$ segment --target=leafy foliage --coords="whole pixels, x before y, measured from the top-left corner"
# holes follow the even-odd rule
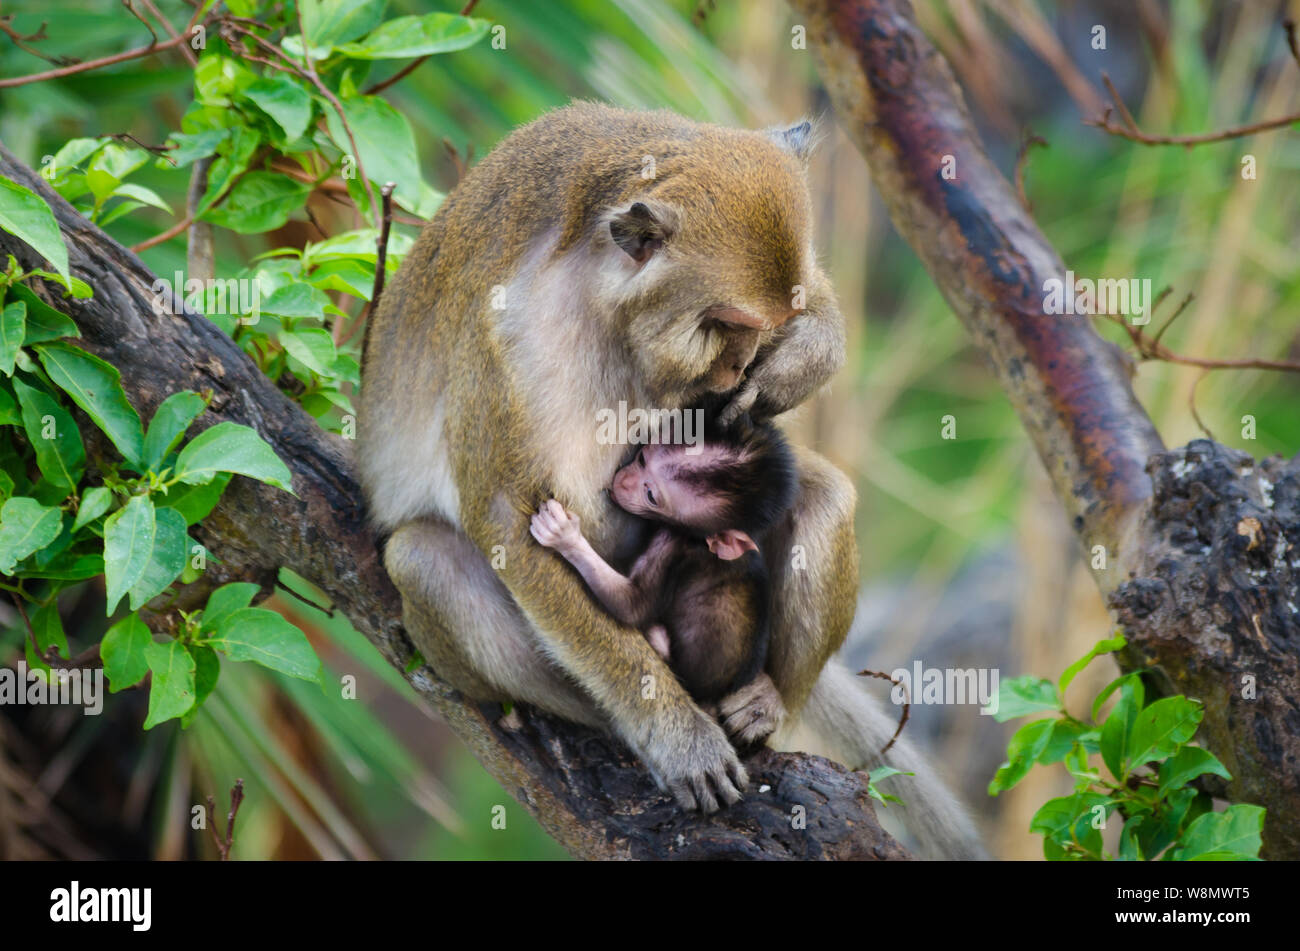
[[[1066,711],[1062,697],[1072,680],[1095,657],[1121,649],[1126,642],[1121,634],[1097,643],[1083,658],[1069,666],[1057,683],[1027,675],[1002,683],[993,713],[999,721],[1050,711],[1056,716],[1033,720],[1015,733],[1008,746],[1008,756],[989,785],[990,796],[1016,786],[1035,765],[1062,763],[1076,783],[1073,794],[1046,802],[1031,820],[1030,830],[1044,835],[1044,856],[1050,860],[1154,860],[1257,859],[1266,810],[1250,804],[1233,804],[1220,813],[1212,812],[1210,796],[1189,784],[1201,776],[1233,777],[1210,751],[1190,745],[1202,718],[1202,703],[1179,695],[1146,703],[1140,672],[1129,673],[1113,681],[1094,699],[1090,721],[1077,720]],[[1105,851],[1102,832],[1113,814],[1122,820],[1117,857]],[[1102,704],[1116,692],[1119,697],[1104,720],[1097,721]],[[1089,760],[1099,754],[1110,778]]]
[[[318,680],[321,666],[303,633],[272,611],[248,607],[257,586],[227,584],[212,596],[217,618],[204,627],[203,611],[184,615],[175,636],[157,642],[138,614],[141,609],[167,610],[166,593],[179,581],[192,581],[203,570],[208,554],[188,535],[188,527],[212,509],[234,473],[290,490],[291,472],[252,428],[229,422],[218,423],[186,442],[187,431],[206,408],[207,399],[192,391],[173,394],[159,406],[146,431],[113,366],[64,339],[48,337],[42,327],[76,337],[75,323],[47,307],[56,317],[30,326],[26,318],[33,296],[16,293],[34,272],[23,272],[12,258],[0,281],[0,312],[5,315],[0,341],[0,425],[5,429],[0,458],[0,569],[8,578],[2,587],[32,606],[33,664],[48,670],[42,653],[52,645],[67,650],[55,607],[61,591],[103,574],[108,617],[125,598],[130,610],[104,634],[99,652],[114,693],[152,674],[147,727],[190,714],[216,681],[220,653],[230,660],[250,660],[294,677]],[[26,235],[59,234],[52,212],[38,196],[13,182],[0,191],[0,221],[23,220]],[[88,483],[86,447],[69,407],[76,406],[112,445],[117,457],[95,459],[97,485]],[[202,502],[195,505],[191,486],[207,490]]]

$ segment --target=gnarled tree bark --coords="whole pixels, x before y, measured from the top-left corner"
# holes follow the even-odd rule
[[[586,858],[897,859],[909,856],[876,822],[865,777],[819,757],[761,751],[746,761],[753,786],[743,801],[710,817],[686,815],[658,790],[629,752],[609,738],[521,706],[522,730],[503,729],[499,705],[470,703],[425,666],[407,671],[415,652],[402,627],[400,599],[384,571],[362,511],[362,497],[344,441],[321,430],[310,416],[276,389],[229,337],[206,319],[175,302],[169,311],[154,292],[155,276],[132,254],[83,217],[0,145],[0,173],[39,193],[52,207],[68,247],[72,272],[95,290],[91,300],[61,299],[59,287],[36,281],[38,294],[78,322],[84,347],[117,366],[131,401],[146,421],[163,399],[177,390],[213,391],[214,399],[195,425],[201,429],[228,420],[254,427],[292,470],[295,495],[240,477],[233,479],[217,509],[193,532],[222,562],[215,575],[272,582],[282,566],[316,583],[331,600],[436,709],[491,774],[572,854]],[[0,230],[0,256],[11,253],[27,268],[45,265],[27,244]],[[799,806],[807,823],[792,822]]]
[[[1151,671],[1156,685],[1206,702],[1201,739],[1232,771],[1227,797],[1266,806],[1265,856],[1300,859],[1300,507],[1296,500],[1300,460],[1255,463],[1241,453],[1201,440],[1168,453],[1129,385],[1129,372],[1120,351],[1097,335],[1087,318],[1045,314],[1045,280],[1065,278],[1063,263],[983,150],[947,63],[918,28],[908,0],[789,0],[801,17],[839,121],[865,158],[893,220],[988,360],[1040,454],[1069,520],[1087,549],[1104,546],[1107,567],[1093,574],[1129,641],[1122,665]]]

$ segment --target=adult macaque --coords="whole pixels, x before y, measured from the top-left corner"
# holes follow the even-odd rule
[[[425,657],[443,677],[472,698],[529,703],[576,721],[604,726],[622,739],[684,807],[711,811],[740,797],[748,779],[723,727],[699,708],[644,638],[603,611],[564,561],[532,540],[529,519],[547,498],[565,499],[595,551],[616,562],[639,532],[638,522],[603,494],[628,447],[597,441],[597,412],[616,406],[680,409],[711,393],[730,396],[725,420],[747,411],[763,419],[793,408],[824,383],[844,359],[844,322],[812,247],[811,203],[804,176],[811,126],[759,133],[704,125],[664,111],[639,113],[583,102],[547,114],[509,136],[463,179],[425,229],[384,294],[368,332],[357,454],[372,519],[389,533],[384,564],[403,596],[405,625]],[[790,721],[777,739],[828,754],[856,769],[872,761],[894,728],[846,670],[825,665],[847,634],[856,601],[855,493],[849,480],[814,452],[795,448],[798,497],[769,535],[767,561],[775,596],[767,670]],[[889,762],[919,775],[908,804],[923,815],[916,831],[958,853],[974,854],[968,823],[923,762],[895,748]],[[732,706],[765,710],[772,698],[750,684]],[[642,694],[646,674],[658,685],[652,700]]]
[[[797,484],[793,457],[780,431],[770,423],[754,426],[743,425],[710,433],[702,445],[651,443],[639,448],[629,463],[614,474],[609,495],[620,508],[659,525],[626,576],[609,565],[582,535],[579,519],[552,498],[531,519],[531,534],[545,547],[556,550],[577,569],[597,599],[616,619],[639,629],[696,701],[706,710],[761,677],[769,680],[768,692],[779,704],[779,697],[765,671],[770,624],[769,575],[762,554],[769,528],[789,511]],[[779,708],[760,710],[746,707],[743,718],[734,714],[722,722],[730,737],[742,747],[765,739],[780,723]]]

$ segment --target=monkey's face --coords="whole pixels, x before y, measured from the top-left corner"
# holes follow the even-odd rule
[[[636,200],[611,213],[608,224],[618,309],[632,358],[637,362],[653,396],[664,401],[688,402],[707,393],[724,393],[736,388],[766,339],[796,313],[816,266],[811,243],[810,204],[800,162],[757,134],[730,133],[697,142],[660,163],[655,183]]]
[[[716,531],[715,523],[726,501],[716,497],[707,490],[705,482],[689,477],[702,467],[696,457],[688,456],[682,447],[651,444],[641,448],[633,460],[614,474],[610,490],[611,496],[617,505],[634,515],[703,532]],[[709,456],[713,450],[706,446],[700,456]]]

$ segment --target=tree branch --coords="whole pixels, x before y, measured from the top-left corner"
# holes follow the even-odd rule
[[[447,721],[485,767],[570,852],[584,858],[689,858],[840,859],[907,858],[905,851],[878,826],[868,795],[866,777],[818,757],[761,751],[745,761],[753,784],[743,802],[706,818],[684,814],[658,790],[630,753],[611,738],[520,706],[522,729],[504,728],[500,705],[469,703],[425,665],[407,671],[415,652],[401,624],[401,600],[384,571],[362,511],[362,498],[344,440],[322,431],[302,409],[288,400],[213,323],[175,303],[176,315],[156,306],[151,288],[156,278],[141,261],[80,215],[0,145],[0,172],[41,195],[52,207],[67,243],[72,271],[95,290],[91,300],[64,300],[52,284],[37,288],[57,308],[71,314],[84,336],[79,343],[119,368],[128,395],[146,420],[166,396],[180,389],[213,390],[214,400],[196,425],[204,428],[226,419],[255,427],[291,469],[297,496],[236,476],[220,504],[194,533],[224,564],[210,569],[214,581],[226,576],[270,579],[282,565],[314,582]],[[42,264],[28,245],[0,230],[0,255],[12,252],[27,269]],[[805,808],[806,828],[791,823],[795,805]]]

